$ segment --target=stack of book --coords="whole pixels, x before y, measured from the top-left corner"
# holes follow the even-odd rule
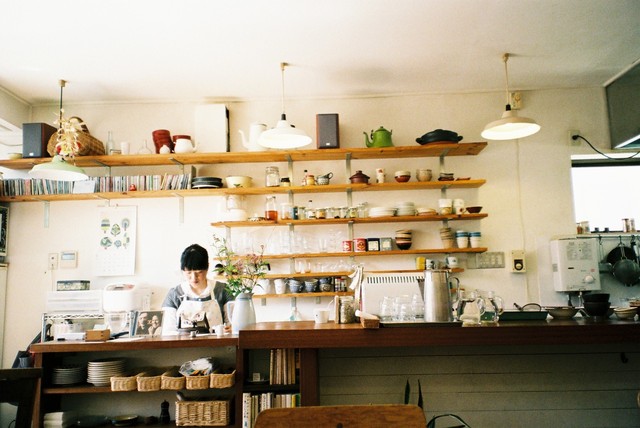
[[[242,418],[242,428],[250,428],[254,426],[258,413],[266,409],[284,407],[296,407],[300,406],[300,393],[276,393],[270,392],[255,394],[248,393],[243,393],[242,409],[243,407]]]
[[[296,383],[296,377],[297,367],[299,367],[299,353],[294,349],[272,349],[270,352],[270,375],[269,379],[271,385],[291,385]]]

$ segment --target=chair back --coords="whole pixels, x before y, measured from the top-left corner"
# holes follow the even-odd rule
[[[416,405],[343,405],[339,406],[307,406],[292,408],[274,408],[264,410],[258,414],[254,428],[261,428],[306,428],[310,426],[317,428],[388,428],[392,427],[413,428],[425,428],[426,420],[423,410]]]
[[[17,368],[15,369],[0,369],[0,402],[8,402],[17,405],[16,421],[15,428],[30,428],[31,426],[36,394],[39,387],[42,376],[42,368]]]

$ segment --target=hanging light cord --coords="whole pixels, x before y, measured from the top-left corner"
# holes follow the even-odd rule
[[[282,96],[282,100],[281,98],[282,106],[282,120],[286,120],[285,107],[285,80],[284,75],[285,67],[289,65],[287,64],[289,63],[283,62],[279,65],[281,65],[281,76]]]
[[[66,81],[61,79],[60,81],[59,79],[60,92],[59,113],[59,127],[63,126],[62,125],[63,109],[62,111],[63,105],[63,89],[66,85]]]
[[[592,150],[593,148],[593,150],[607,159],[614,160],[623,160],[635,158],[636,156],[640,155],[640,152],[637,152],[627,157],[623,158],[613,157],[609,156],[596,148],[584,137],[578,134],[570,136],[573,141],[580,139],[587,143]]]
[[[507,62],[509,58],[509,54],[508,53],[504,53],[503,55],[503,59],[505,71],[506,92],[506,100],[507,110],[511,110],[509,95],[509,82],[508,71]]]

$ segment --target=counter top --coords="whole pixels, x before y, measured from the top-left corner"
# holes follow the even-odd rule
[[[363,329],[360,324],[316,324],[311,321],[287,322],[269,322],[257,323],[240,332],[239,339],[239,348],[252,349],[281,347],[312,348],[398,347],[417,346],[492,345],[555,345],[578,344],[640,343],[640,322],[631,321],[606,320],[597,322],[577,318],[573,320],[515,321],[503,322],[495,326],[463,327],[459,324],[444,325],[442,324],[405,327],[381,327],[377,329]]]

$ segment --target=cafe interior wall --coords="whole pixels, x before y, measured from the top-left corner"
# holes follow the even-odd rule
[[[9,267],[6,327],[12,334],[5,336],[3,363],[8,367],[19,349],[23,349],[40,329],[41,315],[45,310],[45,293],[53,288],[56,281],[64,279],[90,279],[92,287],[99,289],[113,282],[130,282],[152,289],[152,309],[159,308],[166,291],[180,281],[179,256],[184,247],[195,242],[209,247],[213,233],[224,233],[209,226],[219,215],[223,200],[219,197],[195,197],[182,200],[175,198],[68,201],[50,203],[49,225],[45,226],[45,204],[39,202],[11,204],[8,257]],[[514,274],[508,269],[467,270],[458,275],[464,287],[496,291],[508,304],[538,301],[547,304],[562,304],[566,298],[553,291],[548,242],[553,235],[575,233],[570,177],[570,155],[588,151],[568,144],[568,129],[578,129],[601,149],[608,147],[605,106],[602,87],[575,89],[523,91],[524,106],[521,115],[535,118],[543,128],[538,134],[518,141],[491,142],[478,156],[445,159],[446,169],[460,176],[486,179],[487,183],[478,189],[460,191],[467,202],[482,205],[489,216],[479,222],[461,222],[453,227],[482,230],[483,242],[491,251],[503,251],[508,258],[513,249],[526,249],[527,269],[526,274]],[[480,132],[485,124],[499,117],[504,107],[502,93],[467,93],[463,94],[425,94],[319,99],[287,99],[287,113],[290,121],[315,137],[315,114],[339,113],[341,147],[364,147],[364,132],[382,126],[392,130],[395,146],[414,145],[416,137],[437,128],[452,129],[464,136],[464,142],[481,141]],[[133,153],[141,148],[145,139],[151,147],[151,130],[167,128],[173,133],[189,134],[193,132],[194,107],[204,102],[167,102],[158,103],[137,102],[117,104],[100,103],[65,105],[65,111],[83,118],[95,136],[104,141],[111,130],[115,141],[130,141]],[[97,247],[90,237],[96,221],[99,206],[136,206],[138,225],[135,275],[130,277],[98,277],[93,274],[93,260]],[[275,100],[205,100],[226,103],[230,113],[231,151],[243,151],[238,129],[248,130],[250,122],[261,121],[273,126],[280,113],[280,102]],[[390,159],[357,163],[369,176],[377,166],[385,166],[389,180],[395,169],[428,166],[438,172],[438,159]],[[265,306],[256,300],[257,321],[290,319],[291,307],[290,299],[267,299]],[[265,164],[233,165],[207,167],[206,174],[251,174],[259,184],[262,180]],[[47,270],[47,255],[63,250],[78,250],[78,268]],[[413,256],[388,258],[370,257],[364,259],[368,269],[407,269],[413,267]],[[436,203],[440,192],[385,192],[385,203],[410,198],[428,203]],[[402,224],[414,229],[419,240],[437,245],[437,224]],[[300,319],[312,319],[313,308],[329,305],[330,299],[298,299],[297,303]],[[343,164],[321,163],[295,166],[298,175],[303,167],[317,173],[332,171],[341,179],[346,179]],[[30,121],[52,122],[57,109],[55,105],[34,106]],[[392,233],[396,226],[380,225],[357,230],[368,236]],[[112,175],[147,173],[152,168],[134,168],[112,169]],[[249,202],[250,210],[261,211],[264,197],[253,197]],[[101,168],[91,168],[89,174],[98,175],[108,172]],[[24,173],[5,170],[5,177],[19,176]],[[178,172],[177,167],[167,167],[161,171]],[[268,235],[273,232],[267,228],[259,232]],[[184,204],[182,219],[180,205]]]

